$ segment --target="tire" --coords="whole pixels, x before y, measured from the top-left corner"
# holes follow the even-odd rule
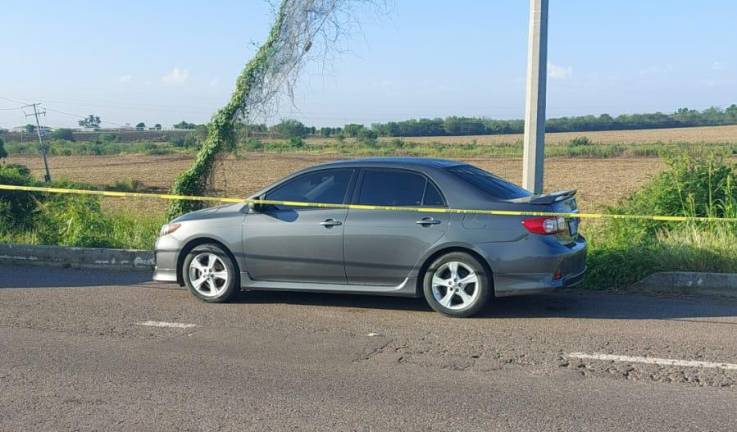
[[[240,291],[239,273],[235,264],[228,253],[219,246],[214,244],[204,244],[195,247],[189,252],[184,261],[182,271],[183,278],[191,293],[201,300],[211,303],[219,303],[226,302],[234,298]]]
[[[483,265],[475,258],[467,253],[459,252],[450,252],[436,259],[426,270],[423,281],[423,290],[426,301],[436,311],[450,317],[468,317],[478,313],[487,303],[492,291],[490,276]],[[463,280],[468,280],[464,284]]]

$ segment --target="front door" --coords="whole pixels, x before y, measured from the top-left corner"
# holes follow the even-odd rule
[[[261,207],[257,212],[246,215],[244,230],[244,245],[246,270],[252,279],[268,281],[330,283],[346,284],[343,257],[343,234],[347,213],[346,209],[329,209],[270,205]],[[266,200],[341,204],[345,202],[354,173],[354,169],[329,169],[302,174],[278,186],[264,195]]]
[[[449,214],[408,211],[359,210],[351,209],[348,213],[345,226],[344,239],[346,275],[350,284],[394,286],[401,284],[421,258],[444,234],[448,226]],[[411,171],[388,169],[366,169],[362,171],[357,197],[357,204],[409,207],[445,207],[445,201],[435,184],[423,174]]]

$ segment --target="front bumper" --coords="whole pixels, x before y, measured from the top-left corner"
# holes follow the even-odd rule
[[[166,237],[158,237],[155,248],[155,261],[156,263],[153,278],[155,281],[168,282],[177,282],[177,271],[178,249],[174,247],[176,242],[174,239]]]

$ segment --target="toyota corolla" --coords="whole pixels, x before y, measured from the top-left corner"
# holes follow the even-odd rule
[[[450,316],[463,317],[478,313],[492,297],[531,294],[580,283],[585,271],[586,241],[578,232],[578,217],[501,215],[441,211],[445,209],[491,210],[576,214],[575,190],[534,196],[522,188],[474,166],[461,162],[419,158],[376,158],[329,163],[300,171],[255,194],[250,198],[273,203],[243,203],[210,208],[183,215],[163,227],[156,244],[155,280],[185,284],[194,295],[205,302],[225,302],[242,290],[285,290],[423,297],[434,310]],[[287,202],[330,204],[337,207],[283,205]]]

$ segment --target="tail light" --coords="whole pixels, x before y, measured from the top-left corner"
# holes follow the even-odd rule
[[[546,235],[555,234],[560,232],[564,232],[568,229],[566,223],[565,218],[558,216],[560,217],[537,217],[524,219],[522,222],[523,225],[530,233]]]

